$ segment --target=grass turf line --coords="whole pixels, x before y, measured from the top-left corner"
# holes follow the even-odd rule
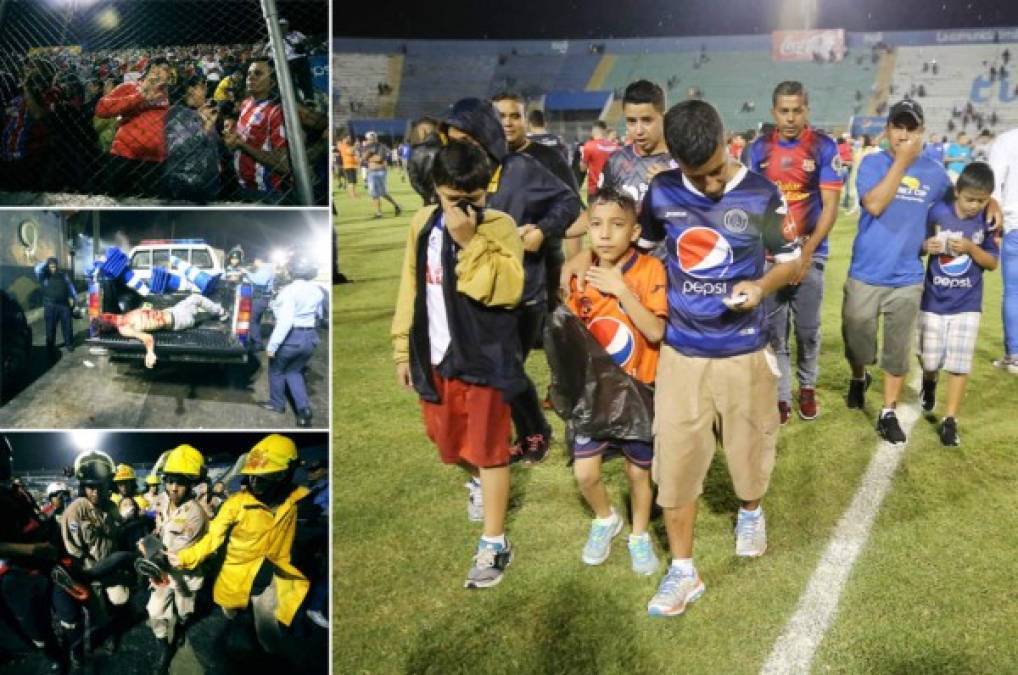
[[[696,561],[709,591],[681,619],[651,620],[644,611],[660,577],[635,577],[621,536],[604,566],[590,568],[579,562],[590,519],[565,463],[560,422],[552,416],[557,438],[551,456],[541,467],[514,469],[508,530],[518,554],[502,585],[490,591],[468,592],[461,587],[480,528],[466,521],[463,475],[441,464],[424,434],[415,397],[396,388],[388,333],[409,217],[420,202],[393,172],[389,184],[406,215],[377,219],[361,184],[358,201],[337,194],[340,267],[355,283],[334,288],[334,428],[336,493],[334,569],[335,673],[598,672],[757,672],[784,626],[875,449],[879,376],[863,412],[846,410],[842,402],[847,379],[840,334],[840,296],[857,219],[841,217],[834,232],[823,313],[819,419],[808,424],[796,418],[780,432],[777,465],[766,503],[770,543],[767,555],[757,561],[736,560],[731,529],[736,502],[720,453],[709,475],[697,525]],[[1018,652],[1006,636],[1018,633],[1010,573],[1018,546],[1009,531],[1016,472],[1009,451],[1017,426],[1006,419],[1008,401],[1015,400],[1018,381],[991,369],[988,361],[1000,352],[999,273],[987,274],[986,309],[971,387],[960,417],[962,449],[941,449],[933,425],[919,420],[894,485],[847,587],[835,623],[813,664],[815,672],[998,672],[1018,663]],[[623,506],[625,480],[618,461],[607,464],[608,488],[617,506]],[[542,351],[530,358],[527,369],[542,392],[549,379]],[[664,554],[664,527],[656,517],[651,528],[658,554]]]

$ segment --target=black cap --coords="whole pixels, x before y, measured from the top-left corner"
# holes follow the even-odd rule
[[[924,126],[924,117],[923,110],[917,101],[906,99],[898,102],[891,106],[887,118],[888,124],[900,117],[907,116],[912,118],[918,127]]]

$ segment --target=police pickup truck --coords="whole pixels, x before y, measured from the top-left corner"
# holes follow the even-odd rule
[[[145,348],[139,340],[124,337],[98,319],[102,313],[122,314],[148,303],[154,309],[168,308],[200,289],[187,279],[179,278],[179,288],[171,292],[156,288],[144,297],[135,290],[140,281],[148,284],[161,274],[152,272],[158,268],[169,269],[171,256],[189,263],[200,271],[219,277],[208,297],[230,311],[229,321],[204,321],[183,331],[161,330],[152,333],[160,363],[175,362],[241,364],[248,362],[248,338],[253,297],[252,285],[227,280],[221,276],[223,271],[220,253],[201,239],[169,239],[164,240],[144,240],[134,247],[127,256],[132,279],[131,286],[124,283],[122,278],[110,278],[109,274],[95,274],[88,287],[89,345],[106,349],[111,360],[142,361],[145,355]]]

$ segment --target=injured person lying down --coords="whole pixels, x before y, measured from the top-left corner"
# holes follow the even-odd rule
[[[155,352],[155,340],[151,333],[163,330],[180,331],[192,328],[207,317],[214,317],[223,322],[229,318],[228,312],[219,304],[201,295],[193,294],[167,309],[156,309],[146,306],[122,314],[102,313],[99,318],[102,324],[116,328],[121,336],[140,340],[146,349],[145,364],[147,368],[153,368],[157,360]],[[202,310],[208,315],[198,318]]]

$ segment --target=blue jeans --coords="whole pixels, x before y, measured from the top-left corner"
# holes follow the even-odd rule
[[[73,347],[72,310],[68,305],[45,304],[44,309],[44,315],[46,339],[46,346],[51,351],[55,349],[56,332],[57,324],[60,325],[64,341],[64,347],[69,350]]]
[[[764,307],[768,317],[769,342],[777,357],[780,372],[779,387],[779,401],[792,401],[790,337],[793,327],[797,345],[796,364],[799,387],[815,388],[818,379],[821,333],[820,329],[822,304],[824,291],[824,262],[813,260],[810,264],[809,270],[799,285],[788,285],[764,299]]]
[[[303,371],[318,343],[317,332],[313,329],[293,328],[280,346],[269,364],[269,390],[271,404],[281,411],[286,409],[286,398],[285,394],[287,387],[292,397],[296,411],[311,408],[306,388]]]
[[[1001,250],[1001,258],[1003,278],[1003,317],[1005,353],[1010,356],[1018,356],[1018,230],[1013,230],[1004,234]]]

